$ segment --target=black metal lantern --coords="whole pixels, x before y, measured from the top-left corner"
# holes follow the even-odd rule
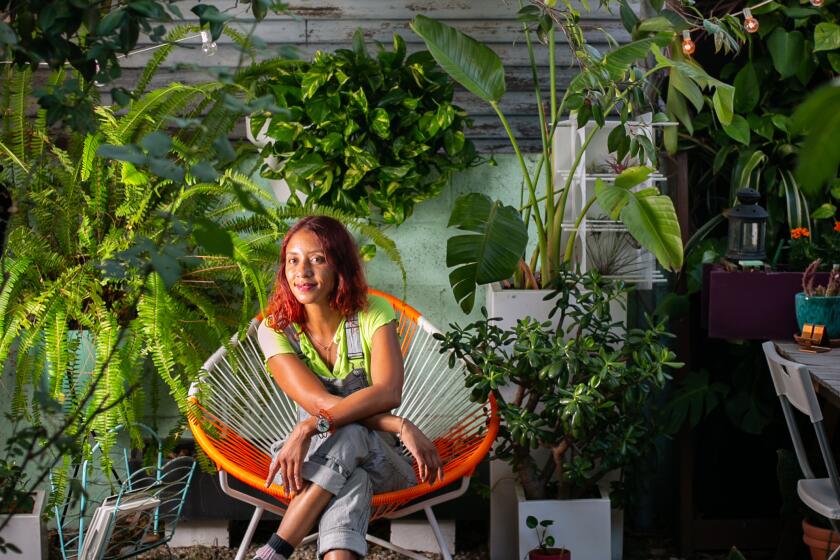
[[[763,207],[759,206],[760,195],[755,189],[741,189],[736,193],[739,204],[729,210],[728,217],[729,228],[728,233],[728,246],[726,258],[732,261],[764,260],[766,256],[765,242],[768,213]]]

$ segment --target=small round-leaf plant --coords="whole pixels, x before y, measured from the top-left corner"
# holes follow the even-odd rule
[[[526,519],[526,526],[530,529],[534,529],[537,535],[538,541],[538,548],[541,550],[545,550],[554,547],[555,543],[555,538],[551,535],[547,534],[548,527],[554,524],[554,520],[538,520],[537,517],[528,515]]]

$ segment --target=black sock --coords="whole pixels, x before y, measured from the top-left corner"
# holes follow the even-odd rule
[[[267,543],[275,552],[287,558],[291,556],[294,551],[294,547],[285,540],[274,533],[270,537]]]

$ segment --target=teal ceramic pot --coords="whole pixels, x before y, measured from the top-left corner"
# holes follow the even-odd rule
[[[795,295],[795,308],[797,321],[800,331],[805,323],[825,325],[829,338],[840,338],[840,296],[823,297],[815,296],[806,296],[804,292],[800,292]]]

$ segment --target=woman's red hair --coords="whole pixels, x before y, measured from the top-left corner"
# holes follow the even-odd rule
[[[282,330],[292,323],[304,324],[306,320],[305,307],[296,300],[287,282],[285,272],[287,245],[294,234],[302,230],[312,232],[319,240],[328,263],[334,267],[336,272],[336,286],[329,299],[330,307],[339,311],[344,317],[348,317],[361,310],[366,306],[368,288],[357,247],[352,237],[341,222],[325,216],[310,216],[300,220],[288,230],[283,240],[273,293],[269,297],[267,310],[264,315],[268,325],[277,330]]]

